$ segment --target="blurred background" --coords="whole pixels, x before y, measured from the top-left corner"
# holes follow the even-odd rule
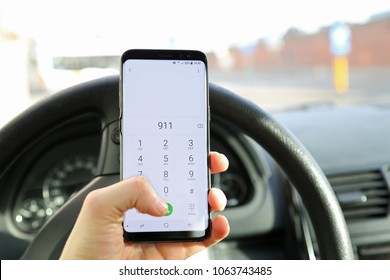
[[[84,0],[51,1],[37,0],[0,0],[0,127],[21,111],[38,100],[69,86],[95,78],[119,73],[119,57],[125,50],[133,48],[153,48],[198,49],[206,53],[209,61],[210,81],[226,87],[252,100],[271,112],[301,107],[313,108],[331,105],[346,106],[358,103],[385,104],[390,103],[390,2],[385,0],[339,1],[332,0],[258,1],[241,0],[237,1],[180,1],[168,0],[164,1]]]

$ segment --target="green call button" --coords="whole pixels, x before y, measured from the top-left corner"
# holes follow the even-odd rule
[[[172,214],[173,210],[173,206],[169,203],[167,203],[168,207],[168,212],[164,215],[166,216],[170,216]]]

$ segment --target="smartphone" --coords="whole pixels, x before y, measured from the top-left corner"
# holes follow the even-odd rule
[[[141,175],[146,176],[155,190],[168,204],[168,213],[162,217],[155,217],[140,213],[135,209],[128,210],[125,214],[123,225],[125,239],[131,241],[199,241],[208,237],[211,229],[210,211],[208,201],[208,192],[210,188],[209,151],[209,101],[207,59],[203,52],[191,50],[136,50],[127,50],[121,57],[120,101],[121,111],[121,178],[125,179],[134,176]]]

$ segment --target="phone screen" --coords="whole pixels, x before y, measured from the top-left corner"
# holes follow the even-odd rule
[[[121,79],[122,85],[121,162],[121,175],[123,179],[138,175],[146,176],[155,190],[168,204],[168,214],[162,218],[140,213],[134,208],[126,212],[123,225],[125,238],[129,240],[151,241],[156,240],[192,240],[205,238],[210,231],[210,216],[207,196],[210,184],[208,157],[209,153],[209,118],[207,65],[206,58],[203,53],[194,51],[157,51],[138,50],[126,52],[122,57],[122,72]]]

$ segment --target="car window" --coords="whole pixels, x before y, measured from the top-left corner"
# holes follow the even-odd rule
[[[352,1],[321,0],[269,1],[168,1],[89,1],[0,0],[0,127],[22,110],[38,100],[71,85],[99,77],[118,74],[120,53],[132,48],[158,48],[197,49],[206,53],[209,61],[210,81],[226,87],[250,99],[272,112],[295,108],[317,108],[325,105],[382,104],[390,102],[390,78],[390,9],[388,0]]]

